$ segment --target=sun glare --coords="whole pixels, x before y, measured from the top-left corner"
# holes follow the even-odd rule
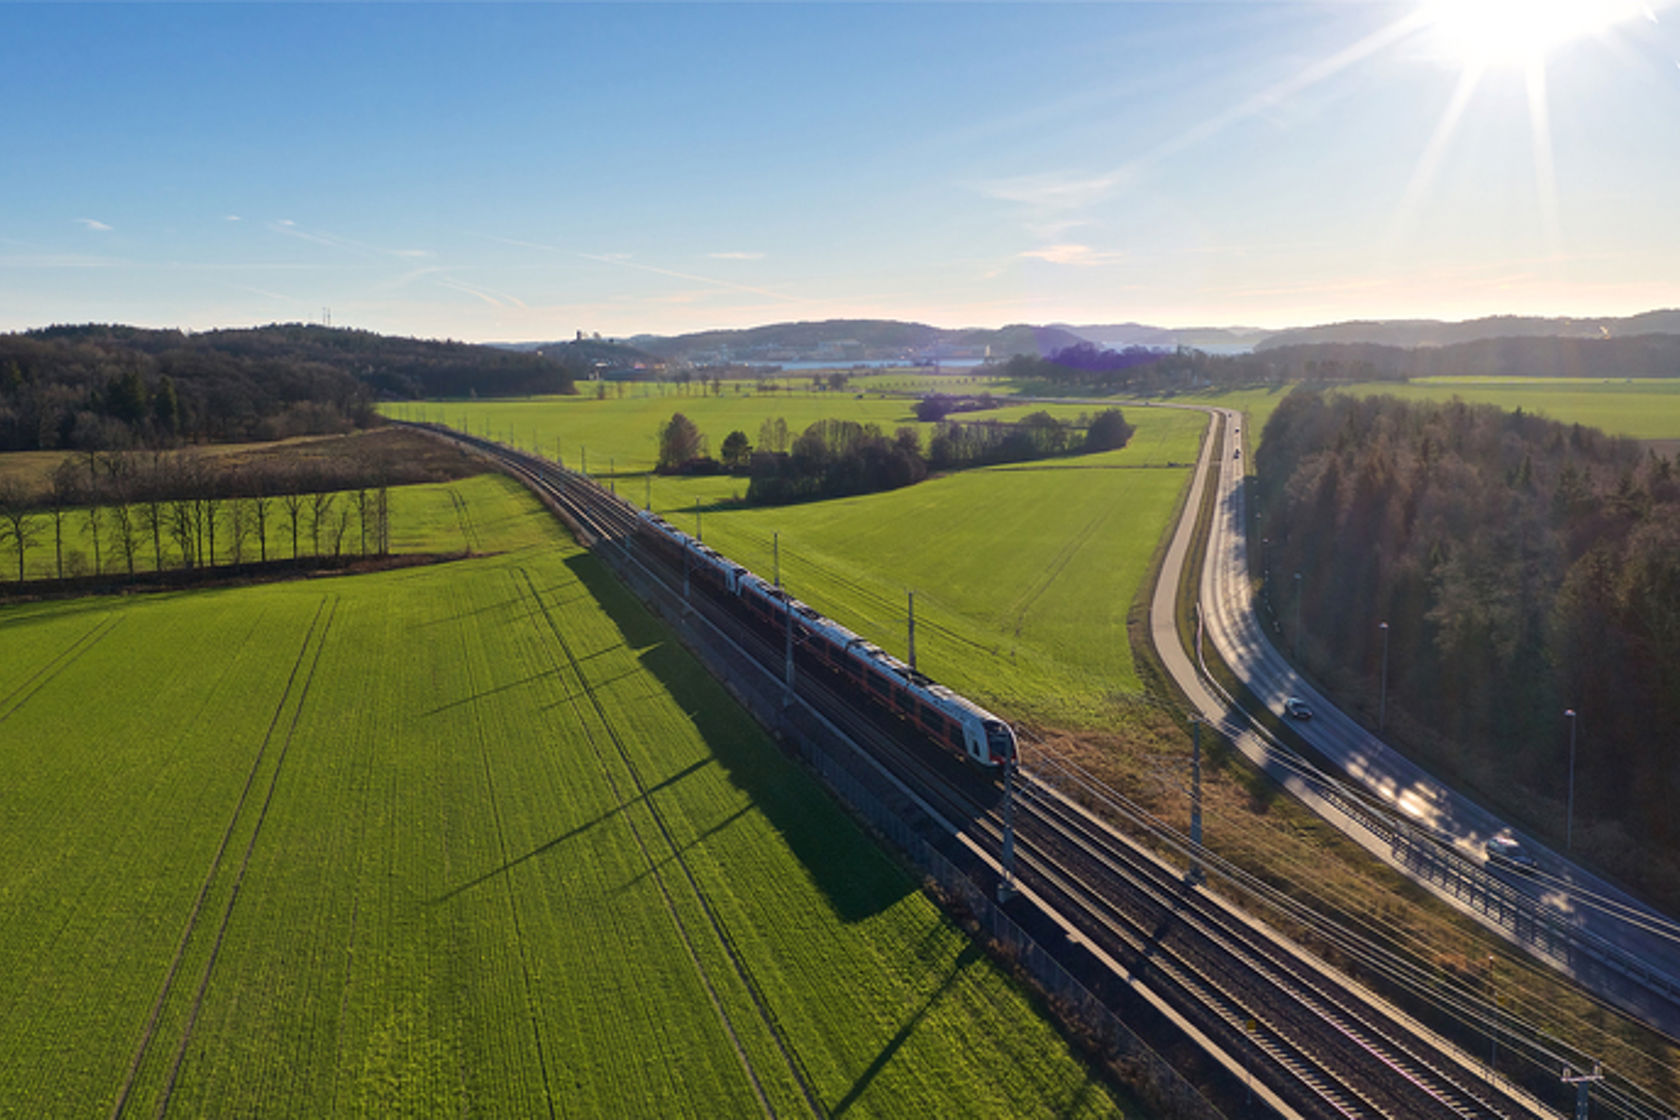
[[[1468,67],[1525,66],[1543,61],[1548,54],[1578,39],[1602,33],[1614,25],[1647,12],[1649,6],[1636,0],[1428,0],[1423,7],[1424,20],[1444,51]]]

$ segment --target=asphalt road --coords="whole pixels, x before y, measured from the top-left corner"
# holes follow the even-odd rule
[[[1152,630],[1161,659],[1205,720],[1220,724],[1233,723],[1231,706],[1206,684],[1182,648],[1173,622],[1173,603],[1208,472],[1217,473],[1217,495],[1198,595],[1204,638],[1261,703],[1281,717],[1286,698],[1299,697],[1311,707],[1312,719],[1289,721],[1303,740],[1346,778],[1478,864],[1484,862],[1484,841],[1509,826],[1489,811],[1441,783],[1332,704],[1292,667],[1264,629],[1248,574],[1242,414],[1216,408],[1227,419],[1217,447],[1209,439],[1198,462],[1192,496],[1172,543],[1152,605]],[[1564,917],[1571,926],[1632,961],[1680,979],[1680,932],[1675,923],[1525,835],[1515,832],[1539,865],[1532,875],[1501,869],[1496,872],[1507,884]],[[1671,1035],[1680,1033],[1680,1002],[1658,995],[1616,970],[1578,956],[1573,972],[1586,985]],[[1299,793],[1285,758],[1258,734],[1235,735],[1237,748]],[[1345,817],[1337,822],[1366,847],[1386,858],[1389,852]]]

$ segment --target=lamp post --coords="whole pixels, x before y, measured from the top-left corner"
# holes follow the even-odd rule
[[[1570,733],[1568,787],[1566,817],[1566,854],[1572,850],[1572,830],[1576,744],[1577,713],[1573,708],[1564,710],[1564,716],[1569,719]]]
[[[1388,666],[1388,650],[1389,624],[1382,620],[1379,624],[1382,640],[1381,677],[1379,707],[1379,736],[1383,733],[1385,727],[1386,705],[1386,681]]]

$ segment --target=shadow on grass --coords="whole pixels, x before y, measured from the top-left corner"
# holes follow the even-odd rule
[[[905,1022],[854,1082],[848,1091],[829,1112],[830,1117],[840,1117],[852,1107],[912,1035],[921,1022],[934,1008],[968,967],[981,959],[982,954],[977,945],[969,941],[953,962],[949,971],[939,985]]]
[[[449,901],[474,888],[485,884],[537,857],[556,850],[568,842],[617,816],[660,789],[673,785],[710,764],[711,760],[702,759],[649,787],[646,792],[560,834],[517,857],[508,860],[500,866],[464,882],[440,895],[427,900],[427,905],[436,905]]]
[[[676,639],[666,624],[648,611],[595,557],[582,553],[565,561],[638,655],[642,667],[658,681],[689,718],[732,783],[745,793],[792,851],[842,922],[855,922],[881,912],[915,889],[914,884],[829,798],[813,778],[779,751],[761,727]]]

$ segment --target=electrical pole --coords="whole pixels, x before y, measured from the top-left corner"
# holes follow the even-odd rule
[[[912,671],[916,671],[917,665],[915,635],[914,590],[908,590],[908,642],[909,666]]]
[[[1190,819],[1191,865],[1185,881],[1193,886],[1205,882],[1205,872],[1200,861],[1200,851],[1203,844],[1201,778],[1201,758],[1200,733],[1202,722],[1199,718],[1192,718],[1193,747],[1192,762],[1191,815]]]
[[[645,478],[646,489],[645,490],[645,500],[644,507],[646,511],[651,512],[651,471]]]
[[[784,591],[782,600],[785,622],[785,675],[786,691],[784,697],[784,707],[791,705],[795,683],[795,674],[791,596]]]
[[[695,500],[696,536],[697,542],[703,543],[703,539],[701,521],[701,503],[698,497]]]
[[[997,891],[997,899],[1000,903],[1009,901],[1016,892],[1014,872],[1013,788],[1016,759],[1012,757],[1005,760],[1002,767],[1004,788],[1003,805],[1003,829],[1001,859],[1001,878]]]
[[[1588,1120],[1590,1089],[1592,1084],[1602,1080],[1602,1064],[1595,1061],[1593,1072],[1589,1074],[1577,1074],[1568,1066],[1564,1066],[1561,1077],[1562,1083],[1575,1085],[1577,1094],[1575,1114],[1575,1120]]]

